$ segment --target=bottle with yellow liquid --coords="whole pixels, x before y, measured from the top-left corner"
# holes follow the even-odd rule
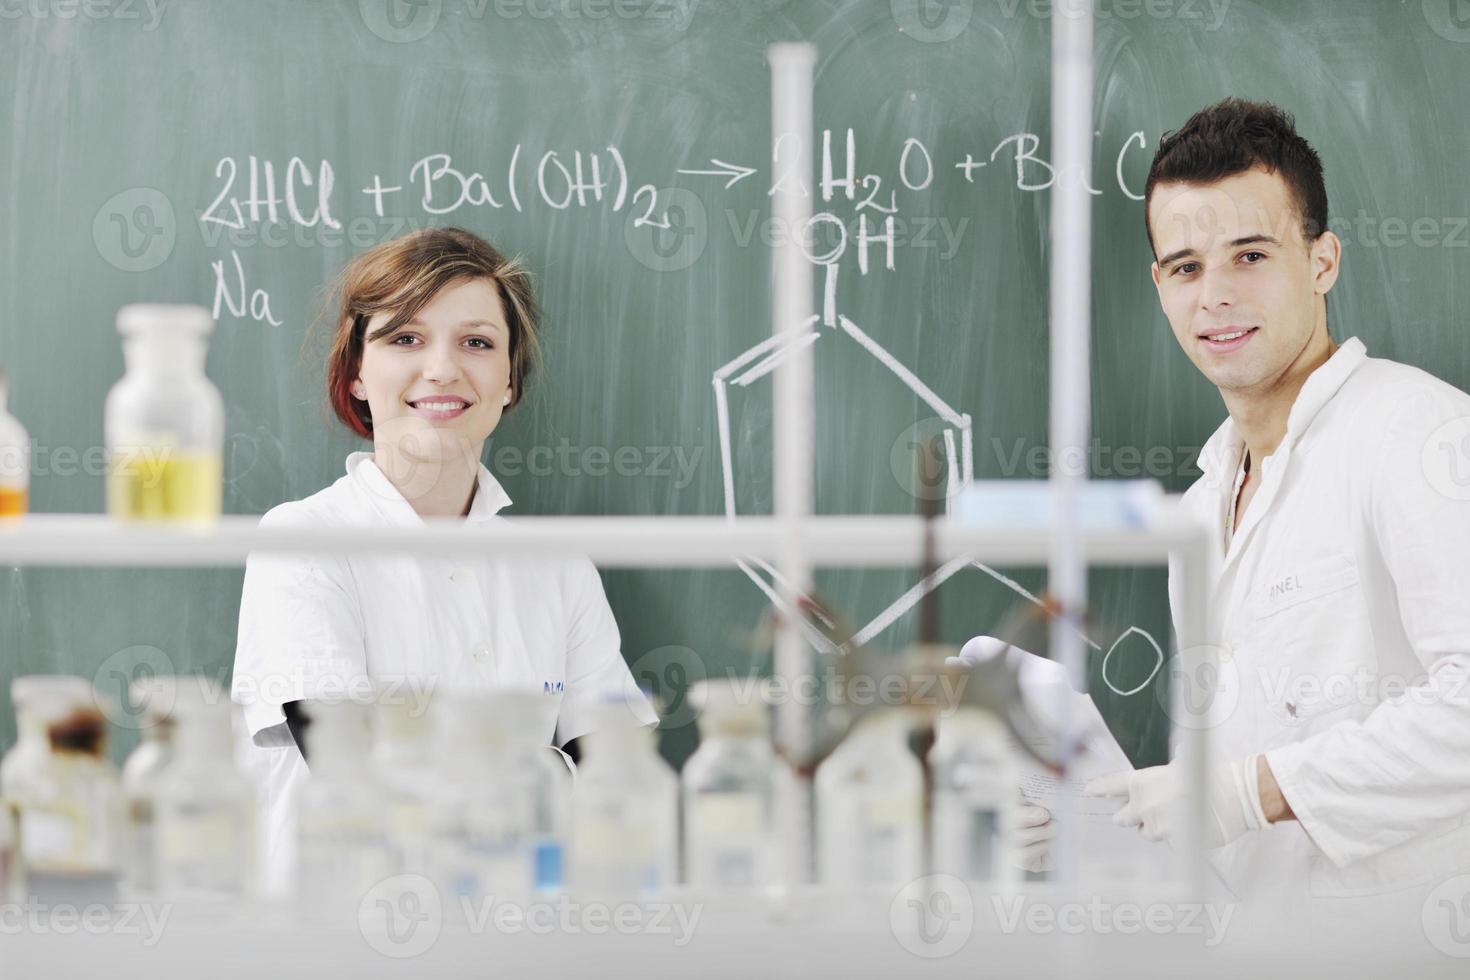
[[[29,436],[21,423],[6,411],[7,391],[3,372],[0,372],[0,521],[21,516],[27,511],[30,464]]]
[[[137,304],[123,307],[116,321],[123,340],[126,375],[111,389],[106,404],[105,427],[108,464],[107,503],[108,513],[117,519],[206,523],[220,516],[222,501],[223,404],[220,394],[204,373],[207,339],[214,323],[207,309],[189,305]]]

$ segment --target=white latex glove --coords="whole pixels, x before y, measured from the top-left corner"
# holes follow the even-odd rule
[[[1016,846],[1017,850],[1017,866],[1028,872],[1052,871],[1053,863],[1051,847],[1056,834],[1056,825],[1048,808],[1032,803],[1024,802],[1017,812]]]
[[[1182,835],[1187,791],[1184,767],[1177,761],[1168,765],[1109,774],[1090,780],[1085,787],[1086,795],[1096,797],[1126,798],[1126,802],[1114,816],[1114,823],[1123,827],[1137,827],[1144,840],[1176,843]],[[1205,830],[1205,846],[1219,848],[1250,832],[1264,828],[1267,824],[1260,800],[1257,782],[1257,754],[1242,760],[1212,767],[1207,774],[1208,814]]]
[[[988,660],[1001,653],[1006,652],[1009,645],[1003,640],[987,635],[980,635],[972,638],[965,643],[961,650],[958,658],[947,658],[951,660],[957,659],[972,663]]]

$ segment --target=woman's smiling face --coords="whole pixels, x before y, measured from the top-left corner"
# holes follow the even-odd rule
[[[392,317],[387,313],[375,315],[367,324],[358,376],[351,389],[354,396],[367,402],[372,415],[375,449],[422,459],[442,459],[449,453],[470,453],[477,459],[484,442],[499,423],[504,408],[514,400],[511,379],[510,332],[495,282],[478,277],[444,286],[412,319],[391,332],[384,330]]]

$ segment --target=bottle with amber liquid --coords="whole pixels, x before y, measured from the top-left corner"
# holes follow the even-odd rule
[[[116,322],[123,341],[126,375],[109,391],[105,413],[107,460],[107,510],[115,519],[208,524],[220,515],[222,500],[223,404],[219,391],[204,374],[207,339],[214,323],[207,309],[188,305],[134,304],[121,309]]]
[[[21,516],[28,510],[29,463],[30,459],[29,437],[25,429],[15,417],[9,414],[6,408],[7,390],[3,371],[0,371],[0,521]]]

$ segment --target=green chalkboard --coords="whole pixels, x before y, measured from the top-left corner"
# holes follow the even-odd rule
[[[322,337],[309,333],[325,284],[362,248],[426,224],[460,224],[529,260],[547,312],[545,367],[528,401],[504,422],[485,453],[523,514],[720,514],[727,507],[713,376],[769,334],[769,242],[790,231],[769,224],[769,187],[788,175],[769,143],[768,43],[804,39],[817,45],[816,124],[832,134],[833,179],[845,177],[850,128],[858,188],[816,201],[848,239],[837,266],[836,308],[950,408],[971,418],[977,477],[1044,477],[1047,415],[1048,5],[1030,0],[556,0],[115,0],[81,5],[39,0],[0,21],[0,206],[0,357],[11,380],[11,406],[34,436],[34,511],[100,511],[103,397],[123,370],[113,319],[121,304],[149,299],[219,305],[207,368],[227,404],[226,511],[253,515],[331,483],[357,443],[323,409]],[[1273,100],[1292,111],[1325,160],[1335,227],[1347,242],[1344,276],[1330,299],[1334,334],[1469,386],[1466,161],[1470,138],[1459,111],[1470,82],[1470,28],[1449,0],[1397,3],[1374,0],[1099,0],[1097,28],[1093,415],[1096,477],[1152,475],[1177,492],[1194,479],[1193,453],[1224,416],[1218,397],[1179,352],[1154,299],[1138,194],[1160,133],[1227,93]],[[0,569],[0,678],[51,669],[94,675],[106,686],[148,657],[228,678],[242,572]],[[906,513],[916,507],[909,448],[941,415],[853,335],[825,328],[816,342],[817,508],[826,513]],[[741,570],[605,572],[629,663],[670,692],[699,675],[762,668],[763,594]],[[1098,701],[1138,763],[1160,760],[1166,735],[1151,647],[1134,631],[1108,667],[1119,696],[1093,673]],[[770,509],[770,378],[727,385],[732,507],[740,514]],[[1168,648],[1164,571],[1096,569],[1090,584],[1099,650],[1135,626]],[[939,589],[949,639],[990,631],[1023,600],[1012,584],[971,568]],[[821,591],[854,627],[872,622],[917,580],[916,569],[822,573]],[[893,268],[880,241],[860,265],[861,219],[878,235],[894,208]],[[677,763],[695,743],[691,726],[675,723],[664,734],[663,751]],[[906,613],[873,639],[893,650],[912,640],[916,616]],[[1033,593],[1044,588],[1040,569],[994,569]],[[14,737],[8,703],[0,712],[0,748]]]

